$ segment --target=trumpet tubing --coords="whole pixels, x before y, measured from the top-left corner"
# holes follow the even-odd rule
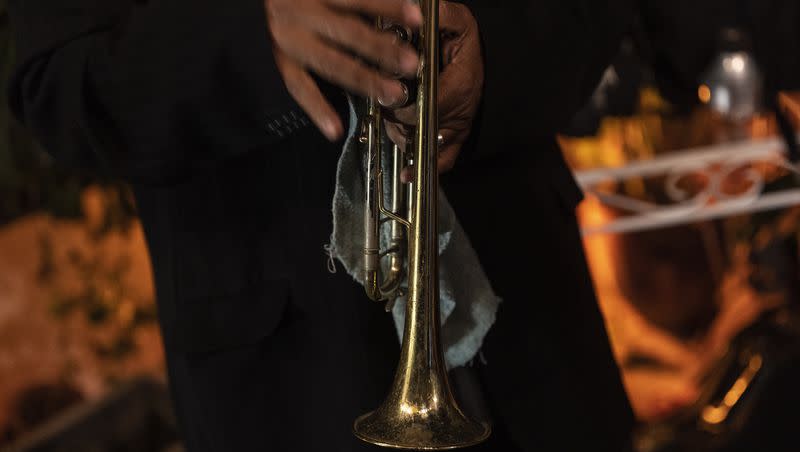
[[[406,296],[404,332],[398,368],[389,394],[381,406],[374,411],[358,418],[354,423],[354,434],[362,440],[384,447],[417,450],[445,450],[470,446],[484,441],[490,434],[490,425],[470,419],[462,412],[454,398],[449,384],[439,335],[438,240],[437,210],[438,204],[438,115],[437,92],[439,65],[438,0],[420,0],[424,21],[419,37],[420,67],[416,96],[417,120],[410,160],[395,145],[392,158],[392,202],[390,207],[384,206],[382,153],[383,149],[382,119],[379,106],[375,99],[370,99],[362,143],[366,144],[367,180],[365,199],[365,267],[364,284],[370,299],[392,303],[397,297]],[[400,183],[400,173],[408,159],[414,163],[415,175],[406,197]],[[391,239],[388,250],[380,251],[380,228],[384,220],[391,222]],[[381,263],[383,256],[389,257],[388,273],[383,274]],[[407,279],[407,294],[401,288],[404,275]],[[408,264],[406,271],[402,268],[407,254]]]

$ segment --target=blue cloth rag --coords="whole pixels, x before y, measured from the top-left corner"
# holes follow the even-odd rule
[[[493,291],[489,281],[467,236],[441,188],[439,194],[439,255],[441,330],[445,360],[448,368],[463,366],[471,362],[479,352],[485,336],[495,321],[497,308],[501,300]],[[364,158],[357,135],[359,131],[359,116],[354,99],[351,98],[349,132],[338,163],[336,186],[333,202],[333,230],[327,250],[332,258],[338,259],[350,275],[360,283],[363,274],[364,200]],[[405,310],[405,299],[400,297],[394,305],[393,314],[399,338],[402,339]],[[388,241],[389,228],[383,228],[381,241],[385,245]],[[384,168],[384,174],[389,174],[388,168]]]

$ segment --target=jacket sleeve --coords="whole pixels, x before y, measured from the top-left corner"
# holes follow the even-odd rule
[[[485,85],[481,111],[475,132],[478,136],[476,155],[506,151],[505,147],[520,143],[533,142],[535,138],[553,137],[555,133],[567,126],[572,116],[589,98],[616,52],[633,19],[633,0],[510,0],[506,1],[466,0],[465,4],[471,9],[478,22],[483,42],[485,66]]]
[[[190,171],[192,167],[259,147],[267,147],[293,131],[308,124],[288,94],[273,60],[262,0],[238,0],[231,2],[215,0],[10,0],[9,14],[17,45],[17,65],[10,84],[10,106],[17,117],[32,130],[43,146],[59,161],[73,166],[111,169],[132,180],[147,183],[167,183]]]

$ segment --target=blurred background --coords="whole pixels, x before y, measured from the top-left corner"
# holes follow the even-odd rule
[[[578,212],[588,258],[617,359],[639,423],[634,440],[639,452],[757,450],[792,450],[800,403],[800,328],[796,319],[798,296],[798,234],[800,230],[800,184],[796,122],[800,114],[800,29],[800,4],[795,0],[679,0],[640,5],[639,17],[590,101],[560,137],[563,151],[587,195]],[[143,234],[127,186],[111,177],[59,169],[7,112],[4,87],[14,60],[4,2],[0,0],[0,215],[0,451],[179,451],[168,401],[150,270]]]
[[[12,117],[7,109],[6,86],[14,58],[13,44],[10,40],[5,1],[0,1],[0,210],[0,450],[129,451],[165,451],[175,440],[175,430],[164,386],[166,380],[147,250],[131,197],[124,183],[99,175],[58,168]]]

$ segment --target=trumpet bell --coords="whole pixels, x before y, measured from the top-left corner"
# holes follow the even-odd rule
[[[429,297],[422,301],[409,301],[403,344],[399,366],[388,396],[378,409],[355,420],[353,428],[355,435],[362,440],[383,447],[412,450],[447,450],[468,447],[482,442],[488,438],[491,432],[490,424],[471,419],[462,412],[452,394],[437,339],[438,310],[431,309],[438,297]],[[428,344],[436,344],[430,348]]]
[[[412,450],[448,450],[472,446],[485,441],[492,431],[487,423],[470,420],[452,403],[444,403],[433,406],[426,404],[413,406],[393,401],[385,404],[375,411],[359,417],[354,424],[355,435],[362,440],[383,447]]]

